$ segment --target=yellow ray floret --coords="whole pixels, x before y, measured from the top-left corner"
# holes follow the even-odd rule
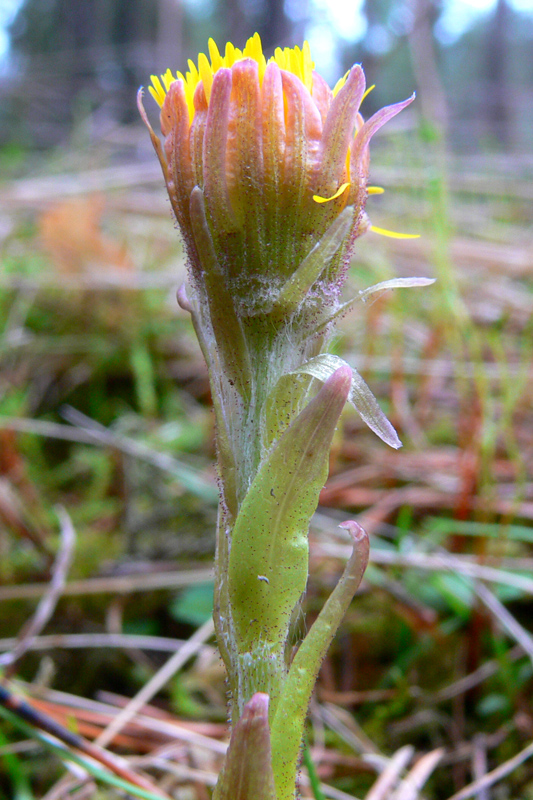
[[[185,95],[189,110],[190,120],[194,115],[194,95],[197,85],[201,80],[208,103],[214,75],[219,69],[232,67],[234,63],[245,58],[252,58],[258,65],[259,79],[261,83],[268,63],[262,51],[261,40],[257,32],[247,41],[243,51],[230,43],[226,44],[224,55],[221,55],[216,44],[211,37],[208,42],[209,57],[202,53],[198,56],[198,67],[190,59],[188,63],[189,69],[185,74],[178,72],[174,75],[169,69],[162,77],[151,75],[152,84],[148,91],[161,107],[172,81],[183,80]],[[291,72],[301,80],[310,92],[312,88],[314,64],[311,57],[309,44],[306,40],[301,48],[277,48],[274,55],[270,60],[276,62],[280,68]]]
[[[369,87],[366,90],[363,95],[361,99],[361,103],[363,102],[370,93],[371,92],[372,92],[375,87],[375,84],[374,84]]]
[[[408,234],[397,232],[392,231],[372,225],[371,224],[370,229],[373,232],[386,237],[400,239],[413,239],[420,238],[420,234]]]
[[[339,188],[332,196],[328,197],[323,197],[319,195],[313,195],[313,200],[320,204],[329,202],[341,196],[350,185],[351,183],[347,182],[342,184]]]
[[[349,69],[337,82],[332,90],[333,96],[335,96],[345,83],[347,78],[349,74]]]
[[[334,200],[343,194],[346,190],[351,184],[350,182],[344,182],[339,188],[332,196],[328,197],[324,197],[317,194],[313,195],[313,200],[318,203],[325,203]],[[375,186],[367,186],[367,194],[370,195],[382,194],[385,190],[381,187]]]

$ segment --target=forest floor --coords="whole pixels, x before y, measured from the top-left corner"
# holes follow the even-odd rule
[[[0,188],[0,663],[11,698],[0,726],[0,798],[60,800],[130,796],[207,800],[221,764],[227,735],[224,672],[211,635],[212,565],[217,497],[208,381],[189,319],[174,300],[186,268],[157,164],[145,148],[144,131],[116,130],[110,139],[23,160]],[[376,226],[421,234],[418,240],[392,240],[369,233],[360,242],[345,285],[347,298],[389,277],[417,275],[437,278],[431,287],[390,291],[370,299],[341,321],[332,347],[362,373],[400,433],[404,448],[394,452],[372,435],[353,411],[346,410],[332,450],[330,475],[311,529],[311,576],[299,627],[309,626],[340,574],[350,546],[338,523],[355,517],[371,535],[371,560],[365,579],[322,669],[309,718],[307,765],[318,775],[323,797],[375,800],[533,800],[533,314],[532,157],[482,154],[444,159],[414,131],[398,132],[377,142],[370,180],[388,191],[369,200],[368,211]],[[302,766],[301,796],[321,797]]]

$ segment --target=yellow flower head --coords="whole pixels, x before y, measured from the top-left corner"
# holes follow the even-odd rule
[[[209,102],[213,77],[220,68],[230,68],[239,60],[250,58],[257,62],[259,82],[262,84],[267,62],[262,50],[262,46],[259,34],[255,33],[247,42],[243,50],[237,48],[231,43],[227,42],[223,57],[212,37],[208,42],[209,59],[204,53],[199,54],[197,67],[190,58],[188,62],[189,70],[184,74],[178,71],[175,76],[169,68],[161,78],[151,75],[152,86],[149,87],[149,92],[161,107],[171,84],[176,80],[183,80],[191,121],[194,116],[194,95],[198,82],[202,82],[207,101]],[[305,41],[301,49],[297,46],[293,48],[276,48],[274,55],[269,61],[277,63],[280,68],[290,72],[298,77],[310,92],[312,91],[314,63],[311,58],[309,43]],[[346,78],[342,78],[334,89],[335,94]]]
[[[185,74],[168,71],[160,77],[153,76],[149,91],[159,105],[163,145],[151,129],[139,96],[139,106],[161,163],[174,212],[184,237],[192,275],[198,282],[206,273],[206,249],[231,292],[240,297],[251,314],[269,303],[271,288],[286,281],[347,206],[353,209],[344,242],[325,270],[322,289],[314,294],[316,302],[335,302],[355,238],[370,227],[363,212],[367,195],[368,147],[372,135],[411,100],[382,109],[365,123],[358,109],[366,93],[363,69],[357,64],[331,89],[314,68],[309,45],[277,50],[269,61],[264,56],[259,35],[255,33],[241,50],[228,43],[223,56],[211,38],[208,45],[209,58],[201,53],[196,64],[190,60]]]

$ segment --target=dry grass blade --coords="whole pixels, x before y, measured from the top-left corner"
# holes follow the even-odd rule
[[[67,575],[72,559],[75,541],[75,532],[69,516],[63,508],[59,508],[57,512],[61,525],[61,533],[60,548],[52,570],[52,577],[39,604],[33,616],[22,630],[12,650],[0,656],[0,666],[6,666],[5,676],[10,677],[18,660],[32,647],[32,643],[45,626],[53,614],[58,601],[63,592]]]
[[[48,546],[44,532],[40,527],[35,525],[27,509],[23,496],[20,496],[9,477],[2,477],[3,469],[0,465],[0,524],[16,531],[18,536],[28,540],[43,556],[50,568],[54,560],[53,554]],[[10,450],[13,441],[4,435],[12,432],[0,430],[0,462],[6,460],[6,451]]]
[[[349,795],[341,790],[323,783],[321,783],[320,788],[324,795],[332,800],[359,800],[353,795]]]
[[[118,434],[99,424],[74,409],[67,409],[63,415],[73,423],[73,428],[53,422],[9,417],[0,417],[0,427],[49,437],[90,444],[98,444],[114,448],[125,454],[146,462],[157,468],[172,474],[189,491],[207,501],[215,501],[218,495],[216,487],[202,476],[195,468],[176,459],[171,455],[155,450],[144,443],[138,442],[126,436]]]
[[[365,798],[365,800],[388,800],[390,793],[396,785],[400,775],[407,766],[413,755],[415,749],[410,745],[406,745],[396,752],[391,758],[389,763],[385,768]]]
[[[136,164],[134,169],[129,165],[105,168],[71,174],[47,176],[41,178],[18,180],[5,187],[0,195],[2,207],[11,207],[16,206],[23,207],[35,205],[42,207],[44,197],[53,202],[64,197],[84,195],[93,192],[101,192],[105,190],[131,187],[151,183],[160,183],[160,171],[155,165],[149,164],[142,165]]]
[[[533,595],[533,579],[522,575],[476,563],[467,557],[442,553],[435,554],[418,552],[408,553],[401,553],[373,548],[370,554],[370,563],[410,567],[432,571],[448,571],[479,579],[514,587]],[[349,554],[349,547],[321,540],[318,547],[325,553],[345,560]]]
[[[468,785],[458,792],[451,796],[448,800],[467,800],[477,794],[481,791],[493,785],[504,778],[511,773],[524,762],[533,756],[533,743],[531,743],[519,753],[479,779]]]
[[[487,587],[480,583],[476,583],[475,590],[477,595],[494,616],[501,626],[517,641],[533,662],[533,639],[526,629],[522,626]]]
[[[476,670],[438,691],[432,698],[432,702],[436,704],[447,701],[468,691],[497,673],[501,666],[497,659],[491,659],[483,664]],[[524,655],[524,650],[520,645],[516,645],[505,655],[509,662],[512,663],[520,658]]]
[[[47,274],[32,277],[0,273],[0,287],[12,290],[17,289],[28,292],[50,289],[75,290],[87,289],[93,291],[107,292],[119,289],[127,289],[129,293],[134,291],[143,292],[150,289],[173,289],[178,282],[175,270],[169,271],[161,270],[157,272],[143,273],[138,272],[125,274],[121,271],[115,270],[99,273],[74,275],[76,276]],[[25,343],[27,339],[13,337],[11,341]]]
[[[149,756],[141,759],[135,759],[134,762],[137,766],[142,766],[156,768],[164,773],[169,773],[179,778],[194,781],[212,787],[216,784],[218,777],[216,773],[210,772],[174,762],[164,758]]]
[[[359,726],[353,718],[345,710],[331,704],[327,704],[317,707],[317,714],[322,718],[323,722],[333,730],[348,744],[358,753],[369,754],[379,757],[380,761],[384,757],[380,751]]]
[[[181,741],[192,747],[197,747],[209,752],[224,755],[227,749],[227,743],[203,734],[184,726],[182,722],[171,719],[155,717],[146,713],[136,714],[135,724],[148,731],[163,735],[169,738],[172,742]],[[71,709],[70,717],[76,717],[76,710],[81,709],[95,712],[106,718],[106,721],[115,719],[118,707],[100,701],[96,701],[52,689],[39,689],[39,696],[44,698],[48,702],[60,705],[62,710]]]
[[[95,793],[97,788],[94,782],[87,777],[81,778],[75,778],[70,774],[59,781],[41,800],[66,800],[66,798],[73,798],[73,800],[89,800]]]
[[[133,718],[142,707],[152,699],[155,695],[176,673],[186,662],[189,658],[196,654],[202,646],[214,633],[213,621],[209,619],[192,635],[186,644],[167,661],[164,665],[113,720],[97,739],[97,743],[102,746],[109,744],[126,723]]]
[[[188,641],[166,637],[118,633],[83,633],[81,634],[52,634],[44,636],[34,636],[27,646],[27,651],[41,651],[59,649],[111,648],[124,649],[137,649],[160,652],[176,652],[186,645]],[[15,638],[0,639],[0,651],[8,651],[13,649],[19,641]],[[213,650],[208,645],[205,650]]]
[[[80,428],[102,444],[115,447],[126,454],[145,461],[158,468],[173,474],[187,490],[205,500],[215,502],[218,498],[218,491],[214,485],[206,480],[196,469],[189,465],[181,462],[168,454],[157,451],[147,445],[112,431],[73,408],[66,405],[62,411],[64,417],[75,426]]]
[[[65,745],[73,752],[78,752],[89,757],[103,766],[113,774],[133,785],[153,793],[162,798],[168,798],[166,794],[161,791],[149,780],[133,772],[125,760],[105,750],[65,727],[48,715],[34,708],[31,704],[14,694],[5,685],[0,685],[0,703],[15,717],[21,720],[21,724],[33,726],[36,730],[44,732]]]
[[[487,774],[487,751],[485,738],[482,733],[474,737],[472,756],[472,770],[475,780],[480,780]],[[477,792],[476,800],[490,800],[490,796],[489,787],[484,787]]]
[[[391,800],[416,800],[420,790],[432,773],[443,756],[444,752],[443,748],[439,748],[426,754],[419,759],[399,786],[394,794],[392,795]]]
[[[180,588],[211,581],[214,574],[212,568],[204,568],[161,573],[155,573],[140,575],[125,575],[82,579],[66,583],[62,596],[92,595],[102,593],[127,594],[134,592],[147,592],[155,589]],[[0,601],[27,599],[42,596],[46,591],[46,585],[37,583],[31,584],[0,587]]]

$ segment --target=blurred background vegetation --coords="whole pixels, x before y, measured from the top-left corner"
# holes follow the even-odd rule
[[[267,54],[280,47],[309,38],[319,70],[332,82],[355,62],[362,62],[375,91],[369,103],[370,110],[418,89],[424,115],[435,115],[449,127],[452,146],[471,153],[491,146],[521,151],[533,145],[531,110],[533,91],[533,7],[530,0],[407,0],[300,0],[86,0],[75,4],[65,0],[4,0],[4,72],[1,84],[0,142],[44,148],[59,144],[82,118],[100,129],[136,120],[131,95],[152,74],[181,66],[205,49],[209,35],[222,44],[229,39],[240,47],[256,29],[260,34]]]
[[[0,667],[37,708],[69,728],[93,739],[211,613],[211,572],[217,498],[208,381],[187,315],[176,306],[175,293],[186,273],[181,244],[172,224],[160,170],[135,108],[135,91],[155,73],[182,68],[214,39],[239,45],[258,30],[266,52],[309,39],[318,69],[332,84],[358,60],[375,88],[365,101],[364,115],[417,91],[417,101],[373,140],[371,182],[386,187],[385,195],[370,198],[367,209],[375,225],[422,234],[419,240],[399,241],[368,234],[359,243],[347,280],[347,298],[379,280],[414,274],[438,278],[434,287],[383,294],[342,320],[333,347],[362,372],[399,431],[405,447],[392,453],[347,410],[333,449],[331,471],[312,530],[310,591],[304,605],[309,624],[333,585],[347,553],[338,522],[355,515],[370,533],[374,560],[321,674],[308,732],[312,756],[329,798],[533,800],[533,549],[533,57],[533,9],[530,0],[376,0],[363,3],[320,0],[0,0],[0,509]],[[219,763],[226,711],[223,672],[210,643],[164,687],[142,718],[125,725],[114,746],[176,798],[206,800]],[[65,783],[63,762],[9,722],[0,722],[0,798],[118,797],[75,771]],[[68,579],[54,612],[28,639],[24,633],[64,548],[64,520],[57,507],[67,508],[77,534]],[[418,776],[385,794],[374,784],[393,756]],[[461,796],[463,788],[513,757],[506,775]],[[156,128],[157,109],[148,97],[146,108]],[[439,763],[420,758],[438,751]]]

